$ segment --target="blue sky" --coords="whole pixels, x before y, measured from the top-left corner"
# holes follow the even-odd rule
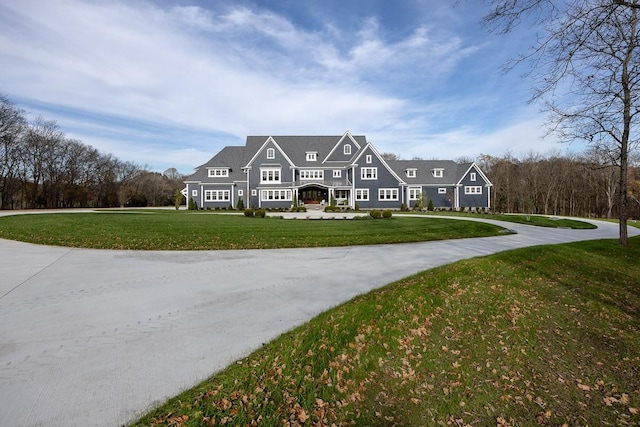
[[[522,78],[523,69],[504,74],[499,70],[508,58],[525,49],[532,39],[528,28],[507,36],[492,35],[479,25],[487,3],[475,1],[297,0],[234,1],[0,0],[0,92],[33,115],[56,121],[69,138],[76,138],[106,153],[161,171],[172,166],[187,174],[226,145],[242,145],[247,135],[341,135],[346,131],[367,136],[381,152],[391,152],[403,158],[454,159],[488,154],[495,155],[574,150],[580,147],[560,145],[552,138],[542,139],[544,117],[535,105],[528,105],[531,82]]]

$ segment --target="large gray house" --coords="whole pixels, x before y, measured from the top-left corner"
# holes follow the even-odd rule
[[[245,146],[227,146],[207,162],[196,168],[195,173],[186,179],[183,194],[194,201],[199,208],[217,208],[236,207],[240,198],[244,207],[277,208],[291,208],[297,199],[298,205],[327,204],[333,199],[337,205],[353,208],[399,209],[402,205],[415,208],[423,193],[426,204],[430,199],[435,207],[458,209],[462,207],[489,208],[492,184],[476,164],[434,160],[402,160],[386,161],[363,135],[352,135],[348,132],[341,136],[248,136]]]

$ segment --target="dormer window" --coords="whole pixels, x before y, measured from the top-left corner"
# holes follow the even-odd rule
[[[442,178],[443,176],[444,169],[442,168],[434,168],[436,169],[432,169],[432,175],[437,178]]]
[[[317,152],[306,152],[306,160],[309,161],[316,161],[317,159]]]
[[[416,173],[417,169],[407,169],[406,168],[405,173],[408,178],[414,178],[416,177]]]
[[[343,153],[346,155],[351,155],[351,145],[349,144],[345,144],[343,148]]]
[[[268,148],[266,153],[267,159],[275,159],[275,149],[273,148]]]
[[[212,169],[208,169],[208,177],[218,178],[219,177],[228,177],[229,175],[229,169],[227,168],[210,168]]]

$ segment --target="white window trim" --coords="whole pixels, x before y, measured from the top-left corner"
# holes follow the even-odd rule
[[[300,170],[300,180],[323,180],[324,178],[324,171],[322,170]]]
[[[377,167],[362,167],[361,170],[361,179],[364,180],[377,180]],[[370,177],[368,176],[366,175],[370,175]]]
[[[366,162],[367,164],[371,164],[372,162],[372,155],[366,155]]]
[[[464,193],[466,195],[473,195],[482,194],[482,186],[465,186]]]
[[[242,197],[243,195],[244,194],[242,189],[238,189],[238,196]]]
[[[445,188],[438,188],[438,194],[445,194],[447,193],[447,189]]]
[[[417,200],[419,199],[421,194],[422,194],[422,188],[420,187],[409,187],[409,200]]]
[[[399,192],[397,188],[381,188],[379,189],[378,190],[378,200],[381,201],[397,201],[398,199],[398,194]]]
[[[281,168],[260,168],[260,183],[281,183]],[[274,173],[271,175],[272,179],[269,179],[270,177],[269,171]]]
[[[192,196],[198,196],[198,190],[196,189],[194,190],[192,190]]]
[[[369,189],[365,189],[361,188],[355,190],[355,200],[358,201],[369,201]]]
[[[292,189],[263,189],[260,193],[260,199],[262,202],[281,201],[292,201]]]
[[[333,178],[341,178],[342,176],[341,172],[343,171],[340,170],[333,170]]]
[[[257,196],[257,189],[252,189],[251,192],[251,196]]]
[[[317,161],[317,152],[306,152],[306,160],[309,161]]]
[[[476,174],[477,173],[473,172],[471,173],[470,174],[470,181],[475,182],[476,180]]]
[[[208,177],[212,177],[216,178],[223,177],[228,177],[229,175],[229,169],[225,168],[212,168],[208,169]]]
[[[230,202],[230,190],[204,190],[204,202]]]
[[[345,144],[343,148],[343,154],[346,155],[351,155],[351,145],[349,144]]]
[[[406,172],[406,176],[409,178],[415,178],[416,176],[416,169],[407,169]]]
[[[432,170],[432,175],[437,178],[442,178],[443,176],[444,169],[440,168],[438,168]]]
[[[275,159],[275,149],[273,148],[268,148],[266,152],[266,155],[267,159]]]

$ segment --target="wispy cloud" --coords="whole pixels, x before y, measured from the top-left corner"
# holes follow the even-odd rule
[[[214,154],[234,136],[239,144],[247,134],[341,134],[344,130],[376,136],[376,143],[391,146],[394,152],[419,150],[416,141],[426,136],[464,133],[465,128],[443,119],[448,112],[473,103],[473,94],[449,93],[446,99],[431,97],[463,63],[487,47],[484,42],[450,32],[442,19],[460,19],[459,14],[425,16],[424,22],[399,34],[390,32],[375,13],[362,18],[356,27],[342,28],[339,15],[312,27],[303,25],[292,17],[266,8],[233,2],[164,7],[157,3],[113,1],[55,0],[0,3],[0,62],[10,65],[0,67],[1,90],[31,108],[41,110],[86,143],[143,164],[168,152],[166,164],[179,161],[182,170],[204,162],[203,153]],[[464,145],[456,138],[448,140],[457,145],[464,156]],[[449,129],[437,128],[447,121]],[[44,105],[60,107],[43,109]]]

